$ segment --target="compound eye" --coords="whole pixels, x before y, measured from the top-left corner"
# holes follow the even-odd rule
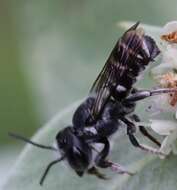
[[[66,138],[62,138],[64,139],[60,139],[58,142],[58,145],[60,149],[63,149],[66,145],[67,141]]]

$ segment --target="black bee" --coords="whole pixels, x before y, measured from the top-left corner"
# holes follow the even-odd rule
[[[73,116],[72,125],[64,128],[56,135],[57,148],[41,145],[31,141],[23,137],[11,133],[10,135],[18,139],[25,141],[41,148],[49,149],[61,152],[61,157],[48,165],[41,179],[40,184],[42,184],[51,166],[65,159],[66,159],[70,166],[79,176],[83,176],[84,173],[95,175],[102,179],[106,179],[105,175],[99,172],[98,167],[103,168],[110,168],[115,171],[132,175],[132,173],[124,169],[122,166],[107,159],[110,149],[109,137],[115,133],[121,125],[127,126],[127,134],[131,143],[135,146],[147,151],[157,154],[163,154],[155,149],[140,144],[134,135],[136,128],[134,121],[139,121],[139,117],[133,113],[136,105],[135,102],[151,96],[163,93],[176,92],[177,89],[138,90],[133,87],[140,73],[145,69],[148,64],[156,58],[160,51],[155,42],[150,36],[145,35],[143,30],[137,26],[140,24],[138,22],[126,31],[116,44],[102,70],[98,76],[91,89],[88,97],[76,110]],[[143,135],[147,137],[159,146],[161,145],[154,137],[149,134],[143,126],[138,126]],[[102,150],[97,150],[96,143],[104,144]]]

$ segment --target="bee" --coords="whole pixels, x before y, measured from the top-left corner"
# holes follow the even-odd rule
[[[127,30],[118,41],[112,51],[102,70],[93,84],[88,97],[78,106],[73,115],[72,124],[60,130],[56,136],[57,148],[38,144],[18,135],[11,133],[10,136],[42,148],[60,152],[61,157],[49,164],[46,169],[39,183],[42,185],[46,176],[53,165],[63,160],[67,160],[71,168],[75,171],[78,176],[82,177],[85,173],[94,175],[101,179],[108,179],[105,175],[100,172],[98,168],[109,168],[118,173],[132,175],[134,175],[122,166],[109,160],[108,157],[110,150],[110,144],[109,140],[113,134],[117,132],[122,125],[126,127],[128,136],[132,145],[141,149],[158,155],[162,153],[157,150],[139,143],[137,139],[135,138],[136,126],[134,122],[140,121],[138,116],[134,114],[137,101],[142,100],[148,97],[164,93],[169,93],[177,91],[177,89],[165,88],[153,90],[138,90],[134,88],[134,85],[141,72],[156,58],[160,51],[155,42],[150,36],[146,35],[142,29],[138,28],[139,22],[138,22]],[[161,145],[153,136],[148,133],[144,126],[138,126],[143,135],[144,135],[159,146]],[[104,146],[97,151],[96,143],[100,143]]]

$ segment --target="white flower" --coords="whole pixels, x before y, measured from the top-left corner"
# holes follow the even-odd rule
[[[150,99],[146,101],[149,106],[146,109],[146,111],[150,113],[151,116],[157,115],[157,114],[169,112],[171,113],[175,113],[177,109],[177,104],[174,106],[170,105],[169,100],[170,102],[170,98],[169,96],[171,95],[167,94],[162,94],[160,95],[149,98]]]
[[[177,48],[171,45],[167,45],[166,50],[162,52],[163,56],[162,54],[162,59],[161,64],[152,69],[152,71],[151,71],[153,75],[159,75],[164,73],[168,71],[170,71],[176,69],[177,71]]]
[[[161,35],[167,35],[176,31],[177,31],[177,21],[171,21],[169,22],[162,28]]]
[[[172,21],[168,23],[162,28],[161,35],[161,44],[163,44],[162,55],[162,59],[161,64],[156,67],[153,69],[152,70],[152,74],[154,75],[161,74],[167,71],[171,71],[172,70],[177,69],[177,21]]]
[[[152,73],[153,78],[157,85],[163,88],[172,88],[177,87],[177,21],[174,21],[167,23],[163,28],[161,32],[161,39],[162,39],[161,43],[165,45],[162,51],[162,59],[160,64],[154,68],[153,68],[151,73]],[[167,155],[171,152],[172,152],[177,155],[177,98],[177,93],[172,93],[174,94],[163,94],[156,97],[152,97],[152,105],[148,107],[150,108],[158,113],[163,112],[170,112],[174,115],[176,116],[176,120],[162,120],[154,119],[150,120],[150,126],[154,131],[160,135],[164,136],[164,140],[162,142],[160,149],[160,151]]]
[[[167,42],[165,39],[165,43],[169,43],[168,44],[162,51],[162,59],[160,64],[154,68],[153,68],[151,72],[154,80],[159,87],[164,88],[176,88],[177,86],[177,42],[175,43],[167,40]],[[177,93],[167,95],[167,94],[160,95],[156,98],[152,99],[153,103],[153,107],[157,107],[157,110],[160,110],[169,112],[176,112],[177,108]],[[177,21],[173,21],[168,23],[163,27],[163,28],[161,32],[161,36],[167,36],[175,32],[176,35],[171,37],[170,39],[175,38],[175,36],[177,41]],[[164,42],[164,38],[163,40],[162,38],[162,42]]]

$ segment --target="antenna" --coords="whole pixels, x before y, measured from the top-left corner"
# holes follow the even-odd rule
[[[55,160],[48,164],[47,168],[45,169],[44,173],[41,178],[40,183],[41,187],[42,186],[45,179],[51,167],[57,163],[61,161],[65,158],[65,155],[62,156],[62,157],[56,160]]]
[[[54,146],[47,146],[40,144],[39,144],[28,139],[20,135],[9,132],[8,134],[9,136],[14,138],[28,143],[33,145],[34,146],[38,147],[39,148],[51,150],[56,151],[58,151],[57,148],[52,147]]]

